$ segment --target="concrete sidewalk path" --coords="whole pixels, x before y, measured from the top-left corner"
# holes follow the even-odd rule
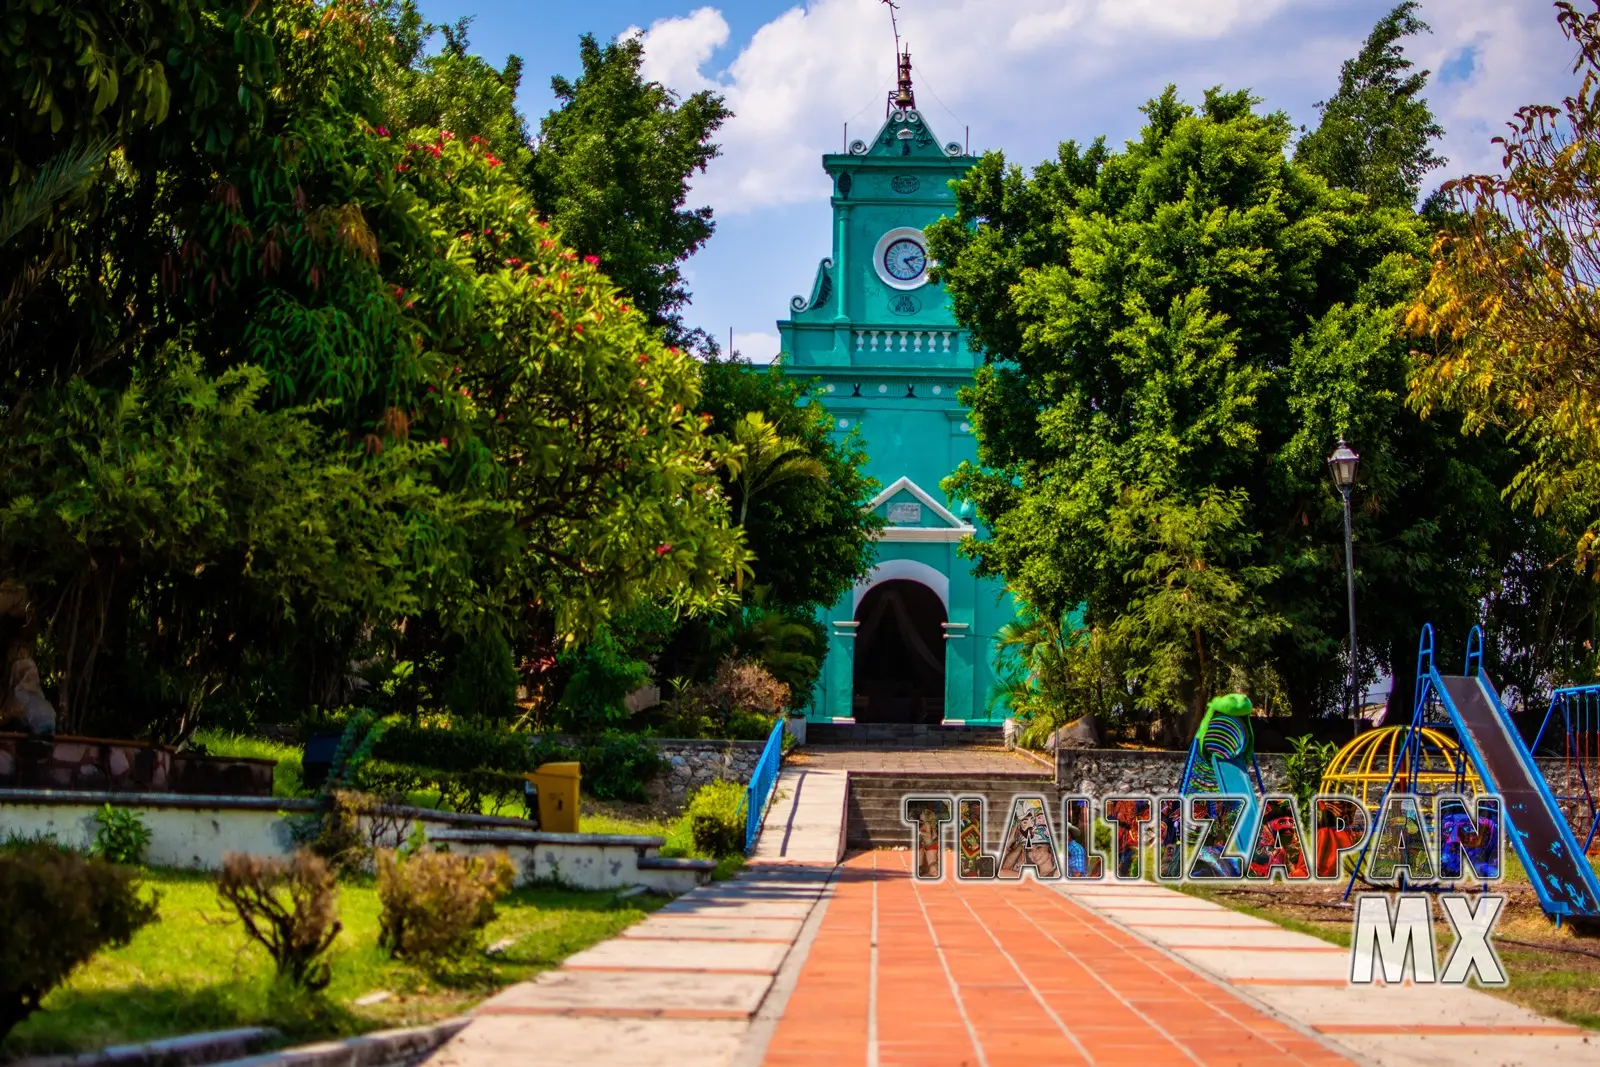
[[[426,1061],[429,1067],[499,1067],[506,1064],[537,1063],[544,1067],[653,1067],[664,1064],[731,1065],[757,1061],[796,976],[808,932],[814,930],[831,889],[832,861],[820,866],[752,864],[735,879],[696,888],[615,937],[568,958],[562,967],[509,988],[478,1007],[469,1026]]]
[[[1056,891],[1089,912],[1143,938],[1247,1000],[1369,1062],[1387,1067],[1462,1065],[1466,1067],[1504,1067],[1558,1063],[1565,1067],[1600,1064],[1600,1040],[1578,1027],[1554,1020],[1483,992],[1455,985],[1351,986],[1349,950],[1165,887],[1147,883],[1061,882]]]
[[[845,770],[821,769],[786,763],[780,773],[771,805],[751,858],[752,864],[793,863],[834,866],[844,855],[844,835],[849,776]]]

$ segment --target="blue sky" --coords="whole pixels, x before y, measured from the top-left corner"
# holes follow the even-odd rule
[[[838,149],[846,120],[863,133],[876,128],[894,71],[888,16],[879,0],[811,0],[796,5],[753,0],[715,4],[625,0],[552,3],[548,0],[422,0],[424,15],[439,23],[473,15],[472,48],[498,64],[513,51],[526,61],[520,102],[533,128],[552,104],[549,75],[577,73],[577,36],[644,33],[648,75],[683,93],[711,87],[725,94],[736,115],[721,132],[724,153],[696,183],[691,202],[715,208],[718,232],[686,268],[694,298],[687,320],[725,339],[731,329],[745,355],[765,360],[777,352],[776,319],[786,313],[789,298],[809,286],[817,260],[829,254],[828,189],[818,156]],[[970,139],[973,150],[998,149],[1023,166],[1048,157],[1062,139],[1089,141],[1101,133],[1117,144],[1138,131],[1139,105],[1171,81],[1191,100],[1213,85],[1249,89],[1300,124],[1315,124],[1314,104],[1335,90],[1339,70],[1392,0],[900,0],[901,37],[912,47],[920,106],[942,140]],[[1498,168],[1499,154],[1490,142],[1519,105],[1557,101],[1574,87],[1571,46],[1562,37],[1546,0],[1424,0],[1422,14],[1434,31],[1407,46],[1418,65],[1435,71],[1429,98],[1447,133],[1442,151],[1451,161],[1435,179]]]

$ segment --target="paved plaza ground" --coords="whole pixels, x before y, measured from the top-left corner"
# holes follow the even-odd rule
[[[925,748],[896,748],[840,746],[829,745],[804,749],[790,758],[794,765],[817,769],[865,772],[889,772],[907,775],[940,774],[964,774],[980,776],[998,773],[1053,774],[1053,766],[1046,760],[996,745],[954,745]]]
[[[843,854],[842,824],[849,773],[826,760],[787,764],[751,865],[734,880],[697,888],[612,940],[570,957],[563,967],[505,991],[480,1007],[472,1024],[430,1059],[430,1067],[479,1067],[516,1062],[595,1067],[667,1064],[905,1067],[924,1065],[1206,1065],[1370,1064],[1385,1067],[1600,1065],[1600,1043],[1587,1032],[1470,988],[1438,986],[1352,987],[1347,950],[1175,890],[1144,882],[914,882],[905,849]]]

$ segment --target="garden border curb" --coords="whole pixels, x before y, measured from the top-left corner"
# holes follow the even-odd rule
[[[416,1064],[442,1046],[468,1025],[472,1016],[459,1016],[439,1023],[416,1027],[378,1031],[347,1039],[280,1049],[275,1051],[228,1061],[214,1067],[398,1067]]]
[[[250,1054],[253,1050],[280,1040],[283,1036],[277,1029],[269,1027],[246,1027],[227,1030],[203,1032],[141,1043],[112,1046],[96,1052],[24,1058],[13,1063],[10,1067],[197,1067]]]

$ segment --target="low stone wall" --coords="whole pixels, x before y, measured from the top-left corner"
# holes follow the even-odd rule
[[[152,834],[146,861],[153,866],[216,871],[229,851],[286,858],[297,846],[296,829],[318,810],[316,801],[296,799],[0,789],[0,839],[13,835],[26,838],[50,835],[65,845],[84,849],[94,838],[96,812],[105,804],[137,811]],[[459,843],[466,851],[506,850],[519,865],[519,883],[556,880],[581,889],[611,889],[643,884],[659,892],[680,893],[710,873],[657,857],[665,839],[653,836],[541,833],[521,819],[472,815],[396,806],[382,808],[360,819],[362,837],[373,847],[398,847],[419,822],[430,839]]]
[[[1057,781],[1060,791],[1101,797],[1113,794],[1155,795],[1175,792],[1180,784],[1188,751],[1165,750],[1063,749],[1056,754]],[[1581,784],[1562,759],[1541,757],[1535,761],[1555,794],[1581,793]],[[1263,780],[1270,791],[1285,790],[1287,786],[1286,754],[1260,752],[1257,757]]]
[[[655,742],[667,766],[648,786],[652,802],[663,805],[682,806],[692,791],[714,780],[730,780],[742,785],[748,783],[764,749],[766,741],[681,740],[663,739]]]
[[[1180,785],[1188,754],[1186,750],[1061,749],[1057,754],[1055,774],[1060,791],[1099,797],[1116,794],[1151,795],[1175,793]],[[1287,780],[1284,754],[1267,753],[1258,755],[1262,778],[1269,790],[1282,790]]]
[[[49,739],[5,732],[0,735],[0,787],[121,792],[173,793],[262,797],[271,797],[275,761],[181,753],[167,747],[139,742],[59,735]]]

